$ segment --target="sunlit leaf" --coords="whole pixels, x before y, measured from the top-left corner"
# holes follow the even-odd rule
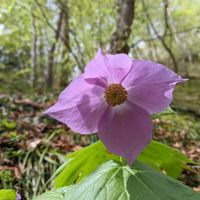
[[[91,173],[100,165],[110,160],[115,160],[120,161],[121,158],[119,156],[109,153],[104,146],[102,142],[99,141],[87,147],[73,153],[67,156],[68,161],[66,165],[59,171],[60,173],[54,181],[54,186],[57,188],[69,185],[74,183],[78,183],[83,178]],[[176,178],[180,173],[184,169],[189,169],[186,163],[194,163],[185,156],[185,155],[178,151],[168,146],[155,141],[152,141],[138,157],[138,160],[149,165],[157,170],[166,172],[169,175]]]
[[[154,114],[152,115],[153,119],[159,118],[160,116],[167,115],[172,115],[176,113],[171,107],[168,107],[167,109],[160,113],[156,114]]]
[[[140,161],[145,163],[149,165],[155,169],[166,172],[169,176],[176,178],[179,176],[183,169],[190,169],[187,164],[196,164],[189,159],[188,159],[186,155],[183,154],[179,151],[173,148],[161,143],[156,141],[152,141],[137,158]]]
[[[60,193],[62,192],[54,191],[50,191],[48,192],[47,192],[33,199],[34,200],[64,200],[64,194]]]
[[[170,200],[168,199],[178,200],[182,199],[187,200],[200,200],[200,194],[194,191],[188,187],[177,181],[161,173],[155,171],[139,162],[135,162],[135,163],[132,169],[128,166],[122,166],[121,163],[117,163],[113,161],[108,161],[108,162],[99,167],[95,172],[90,175],[78,184],[73,186],[69,188],[65,194],[64,200],[95,200],[137,200]]]
[[[4,119],[4,120],[1,121],[1,126],[8,130],[12,130],[16,128],[16,124],[17,126],[16,122],[12,121],[9,121]]]
[[[1,189],[0,192],[0,200],[16,200],[16,194],[15,190],[9,189]]]
[[[83,178],[88,175],[95,170],[98,166],[107,161],[111,159],[119,160],[120,158],[117,156],[108,152],[100,141],[87,147],[77,151],[67,156],[68,161],[67,164],[63,170],[57,177],[54,181],[54,186],[58,188],[61,187],[69,185],[75,182],[78,182]]]

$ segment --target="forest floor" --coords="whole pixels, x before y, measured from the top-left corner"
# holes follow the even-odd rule
[[[34,196],[43,192],[51,186],[46,183],[53,173],[64,160],[66,154],[96,141],[97,135],[89,136],[81,136],[78,134],[74,134],[65,126],[43,115],[43,111],[52,104],[56,98],[52,93],[46,94],[42,94],[28,95],[20,93],[11,95],[5,92],[1,92],[0,99],[0,118],[2,119],[0,123],[0,144],[1,148],[0,155],[0,188],[16,188],[26,199],[30,199]],[[167,144],[183,152],[191,159],[200,163],[199,157],[200,151],[200,89],[199,91],[200,80],[194,79],[178,87],[175,94],[175,99],[173,105],[177,113],[172,116],[162,116],[154,121],[154,139]],[[179,179],[196,191],[200,191],[200,179],[198,166],[191,171],[183,171]]]

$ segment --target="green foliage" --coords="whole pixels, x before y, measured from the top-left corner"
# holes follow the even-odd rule
[[[0,124],[2,127],[3,128],[7,130],[11,130],[15,129],[17,125],[16,122],[13,121],[9,121],[5,119],[1,121]]]
[[[173,116],[168,115],[162,116],[159,119],[159,123],[156,125],[155,130],[155,136],[158,134],[157,131],[159,132],[159,129],[163,130],[167,133],[169,133],[168,137],[158,139],[162,142],[170,144],[174,141],[178,142],[182,145],[191,145],[194,143],[198,144],[200,141],[200,128],[199,117],[195,116],[196,115],[189,114],[182,112],[184,113],[177,113],[177,115],[171,115]],[[179,138],[180,139],[172,138],[172,136],[175,136],[176,134]]]
[[[55,173],[59,173],[59,171],[61,171],[60,173],[54,181],[54,184],[56,188],[62,187],[68,185],[69,185],[75,182],[78,182],[83,178],[95,170],[98,166],[107,161],[111,159],[119,160],[119,157],[113,154],[109,153],[103,145],[101,141],[91,145],[87,147],[73,153],[67,156],[67,160],[63,167],[61,165],[61,168]]]
[[[17,70],[17,71],[13,69],[7,70],[9,69],[3,70],[0,69],[0,82],[2,82],[0,89],[0,93],[5,93],[12,94],[18,92],[29,94],[33,94],[33,88],[31,88],[30,81],[31,80],[26,78],[29,77],[30,77],[31,72],[29,68],[24,68],[26,69]]]
[[[200,83],[200,79],[191,79],[182,85],[179,85],[175,91],[173,105],[175,108],[187,111],[189,110],[190,111],[197,114],[198,115],[200,115],[200,91],[199,87]],[[194,66],[193,71],[195,76],[196,73],[200,74],[200,71],[196,71],[198,70],[198,66]]]
[[[86,61],[90,60],[96,51],[98,47],[102,46],[106,46],[111,36],[111,34],[114,30],[116,21],[116,14],[115,9],[113,9],[115,2],[114,0],[107,0],[102,3],[99,1],[93,1],[83,0],[74,2],[74,0],[69,0],[69,6],[71,9],[69,10],[70,14],[70,26],[72,30],[76,33],[76,36],[70,36],[74,45],[78,45],[75,42],[75,37],[82,44],[84,44],[84,57],[82,58]],[[81,57],[82,56],[80,52],[77,54]],[[88,38],[92,39],[89,42]]]
[[[12,186],[14,179],[12,174],[11,171],[7,170],[1,170],[0,173],[0,183],[1,187],[5,189],[8,188],[12,188]]]
[[[178,200],[182,199],[187,200],[197,200],[200,198],[200,194],[193,191],[179,182],[167,176],[157,172],[137,161],[131,169],[129,166],[123,166],[119,163],[109,161],[101,166],[92,174],[85,179],[80,183],[76,185],[70,187],[65,194],[65,200],[71,200],[69,199],[78,200],[81,198],[83,200],[99,200],[103,199],[108,200],[114,200],[118,199],[123,200],[132,200],[136,199],[143,200],[154,200],[158,199],[167,200],[171,199]]]
[[[50,187],[47,183],[48,180],[51,176],[56,170],[63,159],[64,155],[63,157],[57,150],[53,149],[50,145],[53,138],[53,134],[51,134],[46,140],[45,142],[39,145],[35,144],[31,144],[36,146],[29,147],[30,149],[23,153],[19,158],[20,162],[23,167],[24,171],[23,173],[23,177],[20,181],[21,184],[24,190],[23,192],[26,198],[26,199],[30,199],[35,196],[45,191]],[[32,188],[34,183],[34,189]]]
[[[34,93],[38,95],[31,87],[31,78],[32,74],[31,61],[31,55],[33,39],[32,27],[33,19],[35,21],[37,40],[37,50],[38,84],[37,89],[43,91],[46,79],[48,60],[49,59],[48,52],[55,40],[55,30],[57,25],[57,21],[61,6],[57,1],[51,1],[39,0],[39,7],[34,0],[1,0],[0,19],[0,93]],[[65,48],[61,39],[57,41],[54,54],[54,80],[63,80],[62,86],[72,79],[72,75],[76,75],[80,72],[77,68],[78,62],[73,58],[72,53],[76,54],[82,68],[94,55],[98,47],[103,47],[106,51],[109,47],[110,39],[116,26],[116,13],[118,12],[115,6],[115,0],[97,1],[80,0],[80,1],[69,0],[62,2],[67,2],[69,9],[69,38],[71,50],[67,49],[64,56],[63,48]],[[198,76],[200,54],[199,53],[199,41],[200,36],[199,31],[199,21],[200,11],[198,7],[200,0],[191,1],[169,0],[168,14],[169,16],[169,25],[173,34],[164,36],[167,44],[174,54],[176,61],[178,62],[181,73],[185,73],[184,65],[191,76]],[[17,162],[24,167],[22,185],[24,196],[28,199],[47,189],[45,182],[58,166],[57,153],[47,144],[41,144],[35,149],[16,149],[13,144],[14,137],[19,140],[17,129],[19,125],[4,116],[4,112],[8,112],[8,116],[17,116],[15,115],[10,115],[10,108],[6,107],[0,111],[0,116],[3,120],[0,123],[0,133],[5,132],[8,141],[9,149],[5,153],[7,159],[17,159]],[[66,162],[56,172],[54,177],[58,175],[54,183],[56,187],[78,183],[85,177],[95,171],[98,166],[111,159],[117,161],[121,158],[107,152],[100,142],[94,145],[69,155]],[[153,32],[145,16],[145,11],[142,5],[141,1],[136,1],[136,7],[132,32],[129,39],[130,51],[130,56],[137,58],[146,58],[164,63],[173,68],[173,66],[165,49],[162,44]],[[143,162],[149,165],[158,171],[162,171],[173,177],[178,177],[182,169],[188,169],[187,163],[194,164],[180,153],[169,147],[153,141],[138,157],[138,160]],[[185,131],[195,140],[200,138],[200,127],[198,119],[194,119],[190,116],[169,116],[174,112],[169,109],[152,117],[155,118],[162,117],[169,125],[162,125],[169,133]],[[185,110],[189,109],[198,114],[200,105],[199,80],[195,79],[187,82],[177,90],[180,93],[175,93],[175,106]],[[152,21],[161,37],[165,31],[165,24],[163,12],[163,0],[145,0]],[[4,184],[8,186],[12,186],[13,178],[9,179],[9,174],[3,172]],[[53,194],[52,192],[47,195],[46,199],[50,199]],[[32,108],[27,107],[27,113],[32,112]],[[38,118],[34,118],[32,123],[37,123]],[[61,198],[60,193],[56,190],[58,198]],[[16,132],[8,132],[16,128]],[[185,140],[180,141],[183,143],[189,142]],[[4,106],[4,102],[0,102],[0,104]],[[18,105],[17,110],[22,107]],[[67,63],[63,61],[67,58]],[[26,136],[23,131],[22,135]],[[58,82],[54,85],[58,86]],[[27,120],[27,117],[22,119]]]
[[[14,190],[8,189],[1,189],[0,192],[0,199],[3,200],[16,200],[16,192]]]
[[[44,88],[48,59],[48,51],[55,40],[55,31],[60,10],[60,1],[40,1],[28,0],[24,1],[18,0],[12,0],[8,1],[2,0],[0,11],[0,44],[1,64],[3,68],[8,70],[10,75],[4,74],[5,77],[13,78],[17,82],[21,82],[22,86],[26,88],[32,74],[31,61],[31,55],[33,40],[33,32],[32,28],[34,19],[37,38],[37,63],[38,89]],[[73,73],[77,74],[77,66],[79,66],[79,71],[94,55],[99,47],[107,49],[109,45],[111,36],[115,29],[117,20],[117,12],[115,0],[107,0],[102,3],[99,1],[94,1],[82,0],[74,2],[74,0],[62,1],[67,4],[69,12],[69,17],[68,21],[69,31],[65,33],[69,35],[70,47],[70,51],[68,48],[64,54],[64,46],[62,41],[58,38],[54,58],[54,70],[55,80],[63,80],[62,86],[67,83],[67,80],[71,80]],[[184,65],[190,73],[196,74],[196,69],[199,68],[199,64],[195,65],[195,72],[193,73],[193,63],[188,61],[189,57],[198,62],[199,58],[199,44],[198,42],[200,37],[198,28],[200,12],[196,4],[199,4],[199,0],[185,2],[178,0],[174,1],[170,0],[168,10],[168,19],[170,28],[172,35],[168,30],[165,39],[167,44],[172,51],[179,65],[180,71],[185,74]],[[129,41],[130,51],[130,55],[135,58],[145,58],[161,62],[167,64],[172,68],[173,66],[165,49],[162,44],[151,29],[145,15],[145,11],[140,0],[135,5],[135,13],[133,26]],[[163,10],[164,5],[162,0],[145,0],[152,23],[154,24],[161,37],[165,31],[165,24]],[[26,77],[13,76],[19,70],[30,70]],[[4,80],[5,84],[1,85],[10,84],[14,82]],[[76,55],[78,60],[74,59],[73,53]],[[15,89],[21,91],[20,86]],[[57,82],[56,87],[60,83]],[[9,87],[10,91],[13,88]],[[184,43],[177,42],[184,41]]]
[[[60,193],[62,192],[54,191],[50,191],[48,192],[47,192],[33,199],[34,200],[64,200],[64,194]]]
[[[154,114],[152,115],[153,119],[155,119],[165,115],[171,115],[175,114],[175,111],[170,107],[167,108],[167,109],[160,113],[156,114]]]
[[[168,175],[175,178],[179,178],[178,177],[184,168],[190,170],[190,168],[186,165],[189,164],[195,164],[183,154],[175,149],[168,146],[159,142],[153,141],[152,141],[137,158],[139,161],[143,162],[160,171],[163,171]]]
[[[59,174],[54,181],[54,186],[57,188],[69,185],[74,183],[78,183],[80,181],[86,176],[95,171],[98,166],[108,161],[109,160],[113,160],[120,161],[121,159],[119,156],[109,153],[104,146],[102,142],[99,141],[94,144],[75,152],[67,156],[67,161],[58,170],[55,174]],[[138,160],[147,164],[151,166],[155,169],[160,171],[164,171],[170,176],[177,178],[183,169],[190,169],[187,167],[187,163],[193,163],[184,155],[178,151],[168,146],[155,141],[152,141],[138,157]]]
[[[136,199],[143,200],[154,200],[158,199],[167,200],[171,199],[178,200],[182,199],[187,200],[197,200],[200,198],[200,194],[192,190],[188,187],[184,185],[180,182],[173,179],[161,173],[157,172],[153,170],[147,166],[139,162],[135,162],[132,168],[127,165],[123,165],[116,161],[108,161],[100,166],[97,170],[88,176],[79,183],[75,185],[72,185],[66,188],[62,192],[64,191],[64,198],[63,193],[59,193],[58,191],[53,192],[49,192],[40,196],[33,200],[46,200],[52,199],[49,197],[54,195],[60,198],[54,198],[57,200],[79,200],[81,197],[81,200],[103,200],[101,199],[110,200],[132,200]]]

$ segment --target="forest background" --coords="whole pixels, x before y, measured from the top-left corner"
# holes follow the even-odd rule
[[[105,52],[114,53],[128,53],[132,58],[152,60],[164,64],[180,75],[190,79],[186,83],[179,86],[175,92],[172,107],[177,113],[172,116],[162,116],[154,121],[154,139],[158,140],[180,150],[195,161],[199,161],[200,147],[200,36],[200,0],[98,0],[94,1],[90,0],[0,0],[0,140],[0,188],[15,188],[26,200],[49,189],[49,184],[44,185],[63,161],[66,154],[96,141],[96,135],[88,137],[74,134],[65,126],[43,115],[43,111],[55,102],[60,91],[65,88],[72,79],[83,71],[86,64],[95,54],[100,46]],[[200,191],[199,168],[194,168],[192,172],[184,171],[179,178],[195,190]]]

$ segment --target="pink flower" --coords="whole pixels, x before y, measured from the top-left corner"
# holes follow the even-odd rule
[[[18,193],[16,193],[16,200],[21,200],[21,195]]]
[[[74,131],[83,134],[89,134],[97,132],[99,137],[103,142],[109,151],[119,155],[125,157],[129,164],[132,164],[136,157],[145,147],[151,140],[153,127],[151,118],[151,114],[157,113],[167,109],[173,98],[172,94],[176,84],[185,80],[164,66],[160,64],[144,60],[133,60],[125,54],[104,55],[100,48],[95,57],[86,65],[85,72],[69,84],[60,95],[56,104],[49,108],[45,113],[69,126]]]

